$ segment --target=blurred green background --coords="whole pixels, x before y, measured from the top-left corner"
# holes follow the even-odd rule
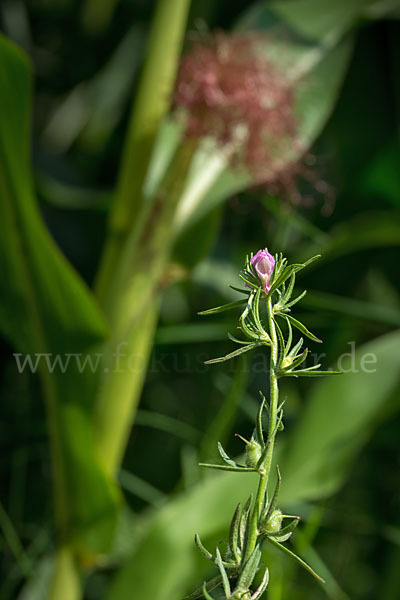
[[[198,460],[214,458],[218,439],[235,455],[242,451],[234,432],[249,434],[257,405],[258,393],[265,385],[260,359],[205,367],[201,361],[232,350],[226,334],[237,326],[234,313],[200,319],[198,311],[236,298],[228,284],[238,285],[237,274],[247,253],[266,246],[298,262],[317,252],[324,256],[298,280],[309,292],[297,310],[302,319],[325,343],[311,352],[327,354],[322,363],[334,366],[341,355],[365,344],[378,358],[376,375],[348,372],[339,383],[304,381],[285,383],[286,426],[279,452],[287,469],[288,487],[282,491],[286,505],[304,517],[295,547],[329,581],[324,589],[282,557],[271,554],[271,583],[267,596],[270,600],[365,599],[396,600],[400,586],[400,449],[400,335],[400,176],[399,164],[400,60],[398,5],[392,2],[393,13],[358,20],[354,49],[334,109],[308,158],[318,181],[298,181],[304,202],[294,206],[286,199],[256,188],[230,195],[226,202],[209,211],[174,247],[175,282],[165,290],[147,379],[119,478],[125,499],[114,547],[103,568],[88,575],[85,599],[150,599],[134,587],[142,579],[158,578],[173,590],[182,570],[186,593],[203,580],[207,567],[193,549],[189,563],[170,560],[163,568],[161,548],[180,547],[182,534],[191,537],[197,528],[210,544],[225,538],[229,517],[222,498],[207,526],[207,505],[215,480],[196,467]],[[35,72],[32,143],[35,184],[43,217],[58,245],[89,285],[93,280],[104,236],[107,212],[122,150],[131,97],[137,83],[154,2],[139,0],[103,2],[60,0],[3,0],[0,9],[1,30],[31,56]],[[2,568],[0,598],[43,599],[54,547],[50,462],[45,416],[38,379],[34,374],[18,373],[11,344],[1,341],[1,494],[0,517]],[[187,29],[231,29],[250,2],[194,0]],[[304,470],[303,455],[315,461]],[[192,510],[201,503],[204,508],[200,516]]]

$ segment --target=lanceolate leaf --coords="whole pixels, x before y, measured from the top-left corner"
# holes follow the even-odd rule
[[[283,552],[287,554],[291,557],[297,562],[318,580],[324,583],[324,580],[304,561],[297,555],[288,548],[273,538],[268,538],[268,541],[277,548],[278,548]]]
[[[206,315],[217,314],[245,305],[247,301],[246,299],[242,299],[237,301],[233,302],[217,307],[199,312],[198,314],[202,316]]]
[[[240,348],[223,357],[212,359],[205,361],[205,364],[213,364],[227,361],[253,349],[262,345],[264,345],[261,343],[254,343]]]
[[[218,442],[217,447],[218,445],[218,450],[220,454],[220,455],[225,462],[231,466],[237,466],[237,464],[227,455],[222,446],[220,442]]]
[[[316,365],[315,370],[312,367],[307,370],[295,370],[290,372],[283,373],[283,376],[294,376],[299,377],[297,376],[306,377],[324,377],[334,375],[341,375],[344,373],[340,371],[327,371],[317,370],[320,365]]]
[[[220,552],[218,546],[216,549],[217,564],[219,568],[221,575],[223,585],[226,598],[230,598],[231,594],[231,592],[229,580],[226,572],[224,566]]]
[[[253,581],[257,572],[261,556],[261,549],[260,544],[258,544],[249,558],[245,566],[242,571],[237,584],[238,587],[246,589],[249,588]]]
[[[229,544],[231,552],[237,563],[239,563],[240,559],[240,555],[238,551],[239,532],[239,528],[242,509],[241,508],[241,504],[239,503],[232,519],[229,534]]]
[[[318,338],[305,327],[305,325],[300,322],[296,319],[290,315],[284,314],[283,314],[279,316],[282,316],[286,318],[286,319],[290,321],[291,324],[310,339],[315,342],[321,343],[323,341]]]

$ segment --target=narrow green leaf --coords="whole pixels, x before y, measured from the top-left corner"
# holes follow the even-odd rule
[[[287,305],[287,303],[290,299],[291,296],[293,292],[295,281],[295,273],[292,273],[289,284],[281,300],[282,304]]]
[[[211,591],[220,585],[222,581],[220,574],[208,582],[204,582],[203,586],[202,586],[189,595],[182,600],[197,600],[204,595],[204,586],[207,593]],[[211,600],[213,600],[211,597],[210,595]]]
[[[202,592],[204,596],[205,600],[214,600],[212,596],[208,593],[206,586],[206,583],[204,583],[202,588]],[[222,579],[221,580],[222,582]]]
[[[262,517],[264,521],[267,521],[276,507],[280,489],[281,481],[282,480],[278,464],[276,467],[277,471],[277,480],[271,501],[269,503],[267,508]]]
[[[225,569],[220,552],[218,546],[216,549],[216,561],[221,575],[223,587],[227,599],[231,597],[231,590],[228,576],[225,570]]]
[[[236,509],[233,517],[231,523],[229,533],[229,546],[233,556],[238,564],[240,563],[240,554],[238,550],[239,533],[241,513],[242,513],[241,504],[239,503]]]
[[[295,265],[289,265],[279,274],[273,282],[271,286],[269,294],[271,294],[274,292],[283,285],[288,278],[292,276],[295,272]]]
[[[239,466],[236,462],[231,459],[224,450],[220,442],[218,440],[217,445],[219,453],[222,458],[228,465],[236,467]]]
[[[256,429],[257,435],[257,439],[262,448],[266,447],[265,446],[263,428],[263,413],[266,401],[265,397],[261,394],[262,398],[262,401],[259,409],[257,414]]]
[[[240,524],[240,529],[239,533],[240,541],[240,545],[242,553],[243,553],[245,546],[246,542],[247,526],[250,513],[253,501],[253,496],[251,494],[244,506],[241,517]]]
[[[195,536],[194,540],[197,547],[203,556],[208,560],[209,560],[215,564],[216,564],[216,560],[214,556],[204,547],[201,541],[200,537],[198,533],[196,533]]]
[[[247,561],[242,571],[241,572],[237,582],[237,589],[249,589],[252,584],[258,569],[261,557],[261,544],[257,544],[257,545],[253,552]]]
[[[277,321],[275,321],[275,326],[279,344],[278,362],[277,367],[279,370],[285,357],[285,343],[281,329]]]
[[[288,328],[288,337],[285,348],[285,354],[287,355],[290,351],[291,346],[293,337],[293,332],[292,327],[289,320],[287,318],[286,321]]]
[[[303,338],[300,338],[296,344],[290,350],[288,354],[288,356],[293,357],[298,353],[303,344]]]
[[[224,362],[240,355],[264,344],[261,343],[253,343],[249,345],[248,346],[242,347],[223,357],[218,358],[205,361],[204,364],[212,364]]]
[[[228,334],[228,338],[232,341],[239,344],[244,345],[248,345],[254,343],[249,341],[244,340],[240,340],[236,338],[232,335],[229,332]]]
[[[203,311],[198,312],[198,314],[202,316],[207,315],[218,314],[235,308],[240,307],[246,304],[246,299],[241,299],[243,300],[238,300],[233,302],[210,309]]]
[[[325,583],[325,580],[321,577],[304,561],[297,555],[285,546],[280,543],[273,538],[267,537],[268,541],[283,552],[290,556],[295,560],[306,570],[314,577],[320,582]]]
[[[320,365],[314,366],[316,367],[311,367],[307,370],[299,370],[291,372],[284,373],[283,376],[293,376],[298,377],[296,376],[305,377],[324,377],[334,375],[341,375],[344,373],[340,371],[325,371],[313,370],[314,368],[317,369]]]
[[[228,286],[235,291],[242,293],[246,295],[250,294],[249,293],[249,290],[244,289],[240,288],[230,285]]]
[[[254,302],[254,308],[252,314],[258,331],[262,332],[265,337],[269,339],[269,335],[267,333],[264,329],[260,319],[259,313],[260,297],[261,292],[263,292],[262,288],[258,288],[258,289],[255,295]]]
[[[266,591],[269,581],[269,571],[266,567],[263,578],[260,584],[256,591],[252,596],[252,600],[257,600],[261,598],[262,594]]]
[[[290,315],[278,315],[285,318],[290,321],[291,324],[307,337],[312,340],[319,343],[323,342],[312,333],[300,322],[296,319]]]
[[[307,290],[304,290],[303,292],[292,301],[288,303],[285,305],[285,309],[286,309],[290,308],[296,304],[307,294]]]
[[[254,468],[246,467],[238,465],[239,466],[232,467],[234,466],[203,463],[199,463],[199,466],[220,470],[236,472],[254,472],[255,470]]]

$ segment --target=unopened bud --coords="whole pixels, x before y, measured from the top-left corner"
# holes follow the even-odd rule
[[[282,512],[278,509],[273,511],[269,517],[262,525],[262,529],[267,533],[276,533],[280,531],[282,523],[283,517]]]
[[[252,439],[246,446],[245,461],[247,467],[256,468],[259,460],[262,454],[262,449],[260,445],[256,440]]]

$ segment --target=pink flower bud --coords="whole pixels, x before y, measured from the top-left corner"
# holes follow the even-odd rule
[[[252,257],[250,262],[255,269],[261,281],[262,281],[265,293],[268,294],[270,290],[270,279],[275,266],[275,259],[266,249],[261,249]]]

